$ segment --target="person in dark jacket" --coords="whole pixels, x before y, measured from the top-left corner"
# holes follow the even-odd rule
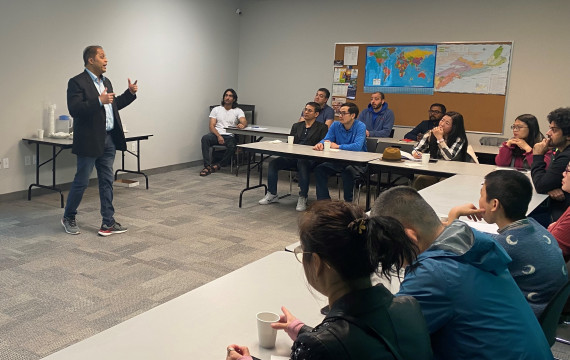
[[[563,214],[570,204],[570,194],[561,190],[561,183],[564,171],[570,159],[570,107],[565,108],[559,108],[549,113],[547,117],[549,124],[549,129],[546,134],[547,138],[535,144],[533,148],[533,161],[531,169],[531,173],[534,186],[537,192],[549,195],[550,205],[549,209],[550,213],[550,222],[555,221]],[[548,168],[544,158],[549,149],[553,149],[554,155]]]
[[[391,273],[398,273],[405,263],[411,263],[416,256],[417,249],[405,233],[401,224],[392,218],[383,216],[368,218],[360,207],[350,203],[335,201],[319,201],[312,205],[300,220],[299,228],[301,245],[294,250],[297,259],[302,263],[308,283],[319,292],[328,297],[330,310],[321,324],[313,329],[295,318],[284,306],[280,321],[271,325],[276,329],[284,329],[294,341],[291,356],[291,360],[312,359],[432,359],[432,354],[427,329],[417,302],[411,297],[395,297],[381,284],[372,287],[370,275],[378,270],[381,264],[381,273],[389,278]],[[233,344],[228,347],[227,359],[251,360],[248,348]]]
[[[74,120],[74,131],[72,151],[77,157],[77,170],[68,196],[64,214],[61,222],[66,232],[73,235],[81,233],[75,219],[84,191],[87,187],[93,167],[97,170],[101,206],[102,224],[98,233],[101,237],[124,232],[128,229],[114,220],[113,193],[113,166],[116,150],[126,150],[126,143],[120,117],[118,111],[127,106],[135,100],[138,88],[136,80],[133,84],[128,78],[128,89],[120,95],[115,96],[110,80],[103,75],[106,71],[108,61],[101,46],[87,46],[83,53],[85,71],[69,80],[67,91],[67,103],[69,112]]]
[[[446,109],[445,105],[439,103],[435,103],[430,106],[430,108],[428,112],[429,120],[424,120],[413,129],[403,137],[410,140],[419,141],[423,138],[424,134],[431,130],[435,127],[438,126],[440,121],[445,114],[446,113]]]
[[[278,171],[286,169],[296,169],[300,191],[296,211],[306,211],[308,193],[310,180],[310,173],[313,162],[309,160],[304,159],[281,157],[277,157],[269,163],[268,172],[268,191],[264,198],[259,201],[259,204],[266,205],[273,203],[278,202],[279,198],[277,193]],[[303,115],[305,120],[293,124],[290,135],[294,137],[294,144],[308,145],[313,146],[324,138],[328,131],[328,127],[325,123],[316,121],[320,113],[321,109],[318,103],[314,102],[308,102],[305,107]]]

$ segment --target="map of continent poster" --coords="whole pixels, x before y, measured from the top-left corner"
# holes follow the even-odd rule
[[[505,95],[511,54],[511,44],[443,44],[437,46],[437,58],[434,83],[435,91],[440,92],[471,93],[482,94],[494,94]]]

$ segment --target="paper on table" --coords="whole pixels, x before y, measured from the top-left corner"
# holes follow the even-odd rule
[[[267,128],[256,126],[249,126],[243,129],[248,130],[253,130],[255,131],[266,130]]]
[[[282,143],[282,141],[280,140],[271,140],[273,141],[269,141],[269,143],[275,144]]]
[[[471,227],[477,230],[488,233],[493,234],[498,234],[498,226],[495,224],[489,224],[484,221],[480,221],[476,222],[464,219],[463,217],[461,220],[468,224]]]

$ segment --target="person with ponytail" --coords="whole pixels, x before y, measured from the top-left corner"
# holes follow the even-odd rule
[[[276,329],[283,330],[294,340],[291,356],[292,360],[311,359],[432,359],[432,353],[426,325],[419,306],[415,299],[409,296],[395,297],[381,284],[373,286],[371,282],[371,274],[378,272],[389,279],[392,274],[398,274],[401,268],[415,260],[418,249],[405,233],[401,224],[390,216],[367,217],[361,208],[351,203],[336,201],[317,201],[299,220],[300,244],[293,253],[303,265],[307,281],[313,288],[328,297],[330,310],[321,324],[312,329],[298,319],[284,306],[280,321],[271,325]],[[247,347],[232,344],[228,349],[227,359],[251,360]]]

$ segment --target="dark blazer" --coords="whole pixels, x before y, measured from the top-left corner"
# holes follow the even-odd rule
[[[394,297],[383,285],[377,285],[369,288],[355,291],[345,295],[336,301],[322,323],[313,329],[306,325],[302,327],[292,348],[291,360],[320,359],[335,360],[348,359],[358,359],[363,360],[372,359],[385,360],[394,358],[387,345],[369,332],[347,320],[347,317],[373,328],[380,333],[393,345],[404,359],[426,360],[433,359],[428,330],[418,302],[411,296]]]
[[[68,83],[67,94],[67,100],[68,110],[74,121],[73,126],[74,130],[72,152],[77,155],[88,157],[99,157],[104,154],[104,149],[106,133],[106,115],[104,107],[100,105],[99,98],[99,94],[89,74],[85,71],[80,74],[70,79]],[[126,143],[118,110],[122,109],[136,99],[136,95],[131,94],[128,88],[124,93],[116,97],[112,105],[114,118],[114,127],[111,133],[113,140],[117,150],[126,150]],[[105,77],[104,84],[109,94],[113,92],[112,84],[109,79]]]
[[[326,135],[328,131],[328,126],[323,123],[315,121],[309,130],[306,141],[305,145],[309,145],[314,146],[323,139]],[[303,133],[306,127],[305,121],[295,122],[291,128],[290,135],[294,136],[294,144],[299,144]]]

